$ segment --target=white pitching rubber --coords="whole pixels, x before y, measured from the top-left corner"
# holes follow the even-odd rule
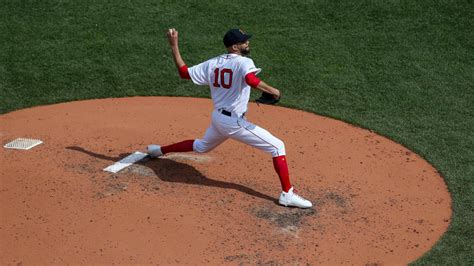
[[[102,170],[113,173],[116,173],[129,166],[141,160],[147,156],[147,155],[148,154],[137,151],[136,152],[132,154],[113,164]]]

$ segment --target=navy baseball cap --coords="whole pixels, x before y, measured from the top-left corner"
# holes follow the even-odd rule
[[[243,43],[250,39],[252,35],[248,34],[239,29],[230,29],[224,36],[223,41],[225,46],[228,47],[238,43]]]

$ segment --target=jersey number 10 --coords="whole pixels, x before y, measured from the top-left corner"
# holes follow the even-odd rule
[[[233,72],[231,69],[225,68],[221,70],[218,68],[217,67],[214,71],[214,81],[213,86],[216,87],[221,87],[225,89],[227,89],[231,88],[232,84]],[[219,76],[220,78],[220,84],[219,81]]]

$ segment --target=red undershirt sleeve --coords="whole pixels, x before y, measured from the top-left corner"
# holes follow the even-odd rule
[[[253,73],[248,73],[245,77],[246,83],[252,87],[257,87],[261,81],[255,74],[255,73],[251,72]]]
[[[191,79],[191,77],[190,77],[187,65],[183,65],[183,66],[179,68],[179,76],[183,79]]]

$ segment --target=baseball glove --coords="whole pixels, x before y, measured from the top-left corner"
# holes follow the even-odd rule
[[[281,95],[277,98],[273,97],[275,96],[271,94],[266,92],[262,92],[262,95],[258,98],[256,100],[257,103],[272,105],[273,105],[277,104],[280,100],[281,99]]]

